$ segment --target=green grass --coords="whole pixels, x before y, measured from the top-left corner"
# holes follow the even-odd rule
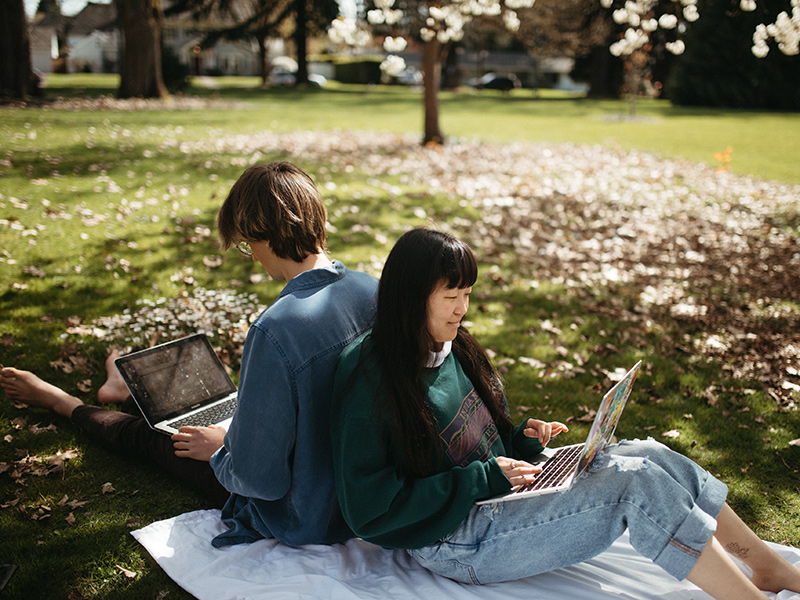
[[[441,123],[445,135],[503,142],[522,140],[553,143],[566,142],[632,149],[719,166],[714,154],[732,148],[730,169],[734,173],[800,184],[800,114],[700,108],[675,106],[664,100],[641,99],[637,103],[637,119],[628,121],[628,101],[590,101],[572,94],[547,91],[516,90],[507,96],[498,92],[466,90],[441,93]],[[278,131],[298,129],[323,130],[341,128],[398,132],[422,132],[422,100],[420,92],[400,87],[343,86],[333,82],[323,90],[259,90],[257,78],[219,78],[219,90],[192,89],[192,93],[210,96],[235,92],[238,98],[254,103],[244,120],[240,111],[222,111],[204,116],[197,126],[218,128],[229,133],[266,128]],[[117,77],[106,75],[54,76],[47,78],[47,94],[103,93],[114,95]],[[169,125],[170,113],[152,115],[154,124]],[[185,134],[191,136],[193,128],[184,124]]]
[[[29,369],[88,401],[103,382],[106,341],[66,332],[69,327],[141,309],[143,300],[175,299],[198,288],[235,291],[252,312],[278,295],[281,284],[250,278],[259,271],[236,252],[227,252],[218,266],[214,226],[215,212],[230,186],[253,157],[213,146],[222,135],[303,130],[391,131],[419,136],[422,119],[420,93],[401,88],[332,85],[324,90],[259,90],[256,79],[221,79],[217,90],[191,88],[190,95],[246,103],[195,110],[53,110],[49,107],[0,108],[0,133],[5,141],[0,156],[0,362]],[[779,410],[760,382],[734,378],[724,364],[685,352],[703,326],[670,319],[629,321],[618,316],[636,309],[637,290],[622,287],[582,292],[542,279],[511,260],[485,256],[469,317],[473,333],[494,352],[506,378],[513,417],[541,415],[570,422],[569,442],[586,435],[582,406],[596,406],[604,371],[642,359],[647,364],[618,432],[622,437],[657,436],[673,428],[682,434],[668,443],[722,477],[730,486],[733,505],[764,538],[800,546],[800,449],[787,445],[800,431],[798,411]],[[18,463],[23,455],[46,457],[71,448],[78,452],[61,473],[16,479],[0,471],[0,561],[20,564],[5,593],[12,598],[186,598],[128,533],[136,527],[206,505],[203,500],[137,460],[117,457],[94,445],[66,421],[43,411],[17,407],[3,396],[0,409],[0,463]],[[447,135],[489,141],[600,144],[715,165],[713,154],[732,146],[732,172],[799,184],[800,115],[679,108],[662,101],[639,102],[640,121],[614,121],[627,111],[627,102],[597,102],[561,95],[520,91],[508,97],[493,93],[443,92],[442,121]],[[374,270],[404,227],[430,223],[445,224],[466,237],[482,212],[453,196],[404,183],[402,175],[368,175],[359,161],[316,162],[300,153],[290,157],[320,182],[336,230],[329,238],[331,253],[349,264]],[[117,83],[113,76],[49,76],[46,98],[114,95]],[[797,234],[798,212],[775,215],[774,227]],[[563,359],[580,368],[570,373],[533,367],[519,358],[535,359],[551,367]],[[235,372],[237,347],[223,332],[214,332],[215,344],[227,350]],[[79,358],[72,373],[50,365],[58,356]],[[797,321],[782,321],[766,311],[757,317],[776,329]],[[285,158],[288,151],[262,151],[259,162]],[[780,305],[790,315],[798,313],[797,303],[788,297]],[[58,502],[64,497],[89,503],[76,508]],[[711,385],[717,390],[714,404],[706,396]],[[114,493],[101,492],[105,482],[113,483]],[[548,332],[540,327],[546,319],[555,327]],[[56,430],[31,431],[54,423]],[[119,567],[137,573],[128,579]]]

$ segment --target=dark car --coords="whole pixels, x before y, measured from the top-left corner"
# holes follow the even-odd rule
[[[499,90],[505,92],[521,87],[521,83],[518,77],[512,73],[502,74],[488,73],[483,76],[469,81],[467,84],[478,89],[488,89]]]

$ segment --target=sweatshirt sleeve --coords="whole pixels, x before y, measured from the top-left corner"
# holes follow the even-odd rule
[[[464,467],[456,467],[425,478],[406,477],[397,470],[393,462],[387,429],[382,420],[375,418],[375,390],[364,377],[350,382],[350,369],[342,369],[341,362],[335,385],[336,393],[332,414],[333,457],[337,491],[342,512],[348,524],[359,537],[388,548],[418,548],[431,544],[449,534],[464,520],[476,501],[511,490],[511,485],[494,458],[485,462],[475,461]]]
[[[282,355],[264,332],[254,326],[249,332],[244,350],[239,385],[237,410],[225,437],[224,444],[211,458],[211,466],[218,480],[229,492],[253,498],[275,500],[285,496],[291,484],[291,454],[295,444],[296,420],[296,401],[291,373]]]
[[[513,457],[529,461],[537,458],[544,448],[537,438],[530,438],[524,435],[525,421],[515,428],[512,438]]]

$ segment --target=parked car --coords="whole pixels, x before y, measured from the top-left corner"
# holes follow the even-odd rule
[[[498,74],[489,72],[479,78],[468,80],[467,85],[479,89],[488,89],[499,90],[505,92],[521,87],[521,83],[518,77],[514,73]]]
[[[423,75],[419,70],[412,67],[409,67],[404,70],[394,77],[392,78],[392,82],[399,85],[416,86],[421,86],[423,83]]]
[[[270,73],[268,79],[270,87],[290,87],[294,85],[296,80],[296,72],[290,71],[282,67],[274,67]],[[327,79],[321,75],[310,73],[308,75],[308,81],[311,86],[318,87],[322,87],[327,83]]]

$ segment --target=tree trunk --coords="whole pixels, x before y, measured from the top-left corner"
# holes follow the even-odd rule
[[[441,82],[441,43],[435,39],[424,43],[423,52],[423,61],[424,109],[424,133],[423,144],[444,144],[444,139],[439,124],[439,93]]]
[[[295,0],[296,12],[296,17],[295,42],[297,54],[297,69],[295,85],[308,84],[307,49],[307,0]]]
[[[269,75],[268,52],[266,38],[259,36],[257,41],[259,50],[259,61],[261,80],[261,88],[265,88],[269,87]]]
[[[30,94],[33,78],[27,20],[25,15],[23,0],[1,0],[0,5],[0,98],[27,100]]]
[[[611,55],[608,49],[608,45],[601,45],[591,50],[588,60],[589,90],[587,96],[594,99],[613,98],[619,98],[624,79],[622,60]]]
[[[123,36],[123,46],[120,85],[118,92],[118,98],[142,97],[167,99],[169,95],[163,81],[161,66],[161,29],[163,21],[163,12],[161,0],[116,0],[118,19]]]

